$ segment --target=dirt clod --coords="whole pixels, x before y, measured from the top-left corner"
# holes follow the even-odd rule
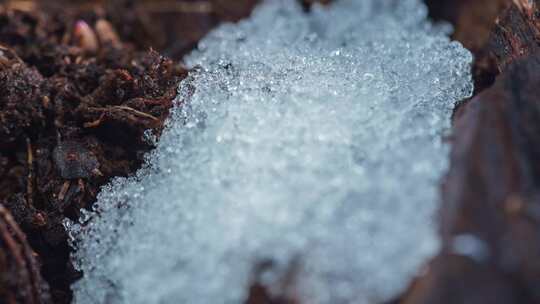
[[[53,157],[56,168],[58,169],[61,177],[65,179],[86,178],[90,177],[93,172],[99,171],[99,163],[95,155],[90,151],[79,143],[72,141],[60,142],[53,150]]]
[[[43,280],[40,274],[39,267],[35,254],[28,243],[24,234],[18,226],[8,210],[0,204],[0,299],[2,299],[2,303],[11,304],[28,304],[51,303],[47,284]]]

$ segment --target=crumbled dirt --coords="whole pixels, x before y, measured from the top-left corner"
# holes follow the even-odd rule
[[[26,240],[25,234],[21,230],[7,209],[0,205],[0,298],[2,302],[7,304],[28,303],[36,304],[41,303],[50,303],[47,284],[42,279],[34,253]]]
[[[146,129],[158,137],[174,99],[179,82],[188,72],[182,65],[153,51],[151,47],[178,59],[194,47],[199,39],[220,22],[237,20],[249,13],[256,0],[243,0],[234,2],[217,0],[197,4],[191,1],[30,1],[4,1],[0,6],[0,202],[19,225],[27,241],[17,240],[35,259],[37,275],[24,275],[25,269],[12,268],[9,263],[17,256],[3,254],[6,240],[1,244],[0,269],[0,303],[40,303],[50,295],[54,304],[71,302],[69,286],[79,275],[69,263],[69,249],[62,221],[65,217],[77,220],[81,208],[90,208],[100,187],[116,176],[127,176],[140,167],[144,154],[153,147],[144,135]],[[22,293],[24,283],[42,276],[50,287]]]

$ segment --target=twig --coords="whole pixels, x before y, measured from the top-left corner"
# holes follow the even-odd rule
[[[28,167],[27,186],[27,202],[32,208],[33,206],[33,200],[34,196],[33,191],[34,172],[33,161],[34,163],[33,151],[31,143],[29,138],[26,139],[27,147],[27,163]]]
[[[534,12],[534,5],[533,1],[525,0],[513,0],[514,4],[519,7],[519,8],[521,11],[529,16],[531,16],[531,13]]]
[[[170,1],[164,2],[150,1],[143,4],[144,10],[153,13],[174,12],[187,13],[211,14],[214,11],[212,3],[208,1],[190,2],[176,2]]]
[[[0,203],[0,236],[13,256],[20,269],[24,269],[26,272],[25,274],[30,284],[29,296],[31,299],[29,303],[40,303],[40,276],[38,266],[35,259],[35,254],[27,243],[25,234],[20,229],[7,209],[5,209]]]
[[[134,113],[140,116],[145,117],[151,119],[155,121],[159,121],[159,119],[152,115],[144,112],[142,112],[127,106],[111,106],[113,107],[103,108],[90,108],[90,109],[95,111],[104,112],[114,110],[120,110],[129,111]],[[94,126],[97,122],[99,125],[100,122],[98,122],[102,118],[98,119],[98,121],[87,123],[90,127]]]
[[[61,203],[63,201],[67,192],[68,191],[71,184],[72,183],[68,180],[66,180],[63,184],[61,189],[58,195],[58,199]]]
[[[171,12],[190,13],[209,14],[214,11],[212,3],[209,1],[187,2],[181,1],[182,2],[172,1],[149,1],[142,4],[143,10],[153,13],[162,13]]]
[[[0,44],[0,55],[2,51],[3,52],[6,52],[10,54],[18,63],[22,63],[24,62],[17,54],[14,50],[2,44]]]
[[[86,128],[94,128],[100,126],[105,115],[105,113],[102,113],[98,119],[93,121],[84,123],[83,126]]]
[[[130,111],[141,116],[157,121],[159,121],[159,119],[152,115],[147,113],[142,112],[127,106],[114,106],[114,108]]]

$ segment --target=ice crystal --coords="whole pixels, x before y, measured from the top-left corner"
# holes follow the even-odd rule
[[[251,281],[257,279],[275,293],[287,293],[304,303],[322,304],[377,303],[401,292],[426,260],[438,251],[439,243],[432,218],[438,204],[438,182],[447,165],[447,148],[442,139],[448,129],[454,103],[471,95],[470,54],[457,43],[448,41],[446,28],[434,26],[426,20],[426,8],[417,0],[338,0],[330,8],[316,7],[307,15],[291,0],[270,0],[261,5],[249,20],[221,26],[201,42],[198,49],[185,60],[195,69],[181,84],[172,116],[155,150],[147,156],[146,166],[133,177],[117,179],[101,191],[95,209],[78,224],[66,222],[76,250],[73,257],[84,277],[73,286],[77,303],[145,303],[238,304],[244,301]]]

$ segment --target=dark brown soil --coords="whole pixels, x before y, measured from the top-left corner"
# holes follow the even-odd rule
[[[2,302],[7,304],[26,303],[38,304],[39,303],[49,303],[50,301],[46,283],[42,279],[34,254],[23,233],[7,209],[0,205],[0,247],[2,250],[0,252],[0,298]]]
[[[14,247],[8,223],[0,222],[2,234],[0,246],[0,303],[43,303],[50,295],[53,303],[69,303],[71,299],[69,285],[79,276],[68,261],[69,251],[66,234],[61,223],[63,218],[78,219],[81,208],[90,208],[100,187],[116,176],[128,176],[141,166],[144,153],[153,148],[143,135],[147,129],[158,136],[171,106],[179,82],[188,73],[182,65],[150,49],[150,46],[177,59],[192,49],[201,37],[220,22],[237,20],[250,12],[256,0],[195,2],[191,1],[66,1],[7,1],[0,4],[0,206],[2,213],[11,214],[22,231],[15,235],[16,245],[24,249],[24,263],[14,264],[19,258],[15,253],[21,250]],[[47,283],[41,284],[41,275]]]

